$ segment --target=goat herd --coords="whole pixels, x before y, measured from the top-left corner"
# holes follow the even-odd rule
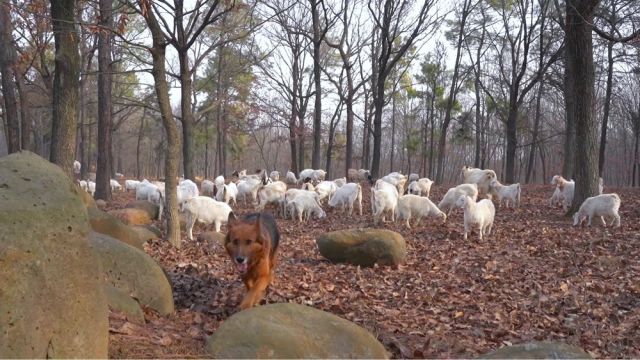
[[[322,170],[304,169],[297,177],[289,170],[281,182],[278,170],[268,173],[264,169],[248,175],[245,170],[233,173],[229,182],[221,175],[212,180],[202,180],[200,188],[191,180],[181,180],[177,188],[177,195],[181,213],[184,217],[189,241],[193,239],[192,230],[196,221],[209,225],[214,223],[216,232],[220,232],[221,225],[226,223],[232,210],[231,203],[235,206],[240,199],[246,204],[248,197],[257,211],[263,211],[267,205],[274,205],[279,216],[286,219],[290,217],[302,222],[312,218],[322,219],[327,215],[322,207],[325,198],[329,207],[347,210],[351,216],[355,205],[362,216],[362,182],[367,181],[372,185],[370,195],[374,226],[380,221],[401,219],[406,221],[406,226],[410,229],[410,219],[415,218],[415,226],[425,217],[436,217],[446,222],[448,216],[454,208],[462,208],[464,212],[464,240],[472,230],[476,230],[480,240],[491,233],[496,211],[492,199],[496,199],[499,206],[520,207],[521,184],[504,185],[499,182],[494,170],[463,167],[462,171],[463,183],[448,190],[437,206],[429,199],[432,181],[414,174],[407,176],[395,171],[374,182],[368,170],[349,169],[348,176],[331,181],[325,180],[326,172]],[[600,195],[588,198],[574,216],[574,225],[582,224],[587,218],[590,226],[593,217],[599,217],[606,227],[605,217],[611,219],[611,225],[621,226],[619,213],[620,199],[617,194],[602,194],[603,184],[600,178]],[[159,206],[159,219],[161,219],[164,205],[165,182],[142,180],[126,180],[124,190],[117,180],[111,179],[112,190],[135,191],[137,200],[147,200]],[[556,188],[548,203],[552,206],[562,205],[565,211],[572,202],[575,183],[557,175],[551,180]],[[80,186],[92,194],[95,190],[95,182],[82,180]]]

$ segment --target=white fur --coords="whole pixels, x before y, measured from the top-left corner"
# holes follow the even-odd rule
[[[272,171],[269,176],[272,181],[275,182],[275,181],[279,181],[280,177],[280,173],[277,171]]]
[[[261,211],[269,204],[274,203],[281,205],[284,200],[284,196],[287,189],[287,185],[283,182],[277,181],[270,184],[264,186],[258,190],[258,199],[259,201],[256,210]]]
[[[284,199],[281,203],[281,211],[283,214],[283,216],[286,220],[288,217],[288,209],[286,205],[293,200],[299,196],[308,196],[312,198],[320,205],[318,195],[315,191],[310,191],[301,189],[291,188],[293,189],[288,189],[285,193]]]
[[[298,182],[294,173],[290,171],[287,171],[285,179],[285,182],[290,185],[296,184]]]
[[[96,188],[96,183],[93,181],[89,180],[88,182],[87,180],[87,191],[92,195],[90,196],[94,196]]]
[[[317,182],[323,181],[325,178],[326,173],[325,171],[320,169],[316,170],[312,169],[304,169],[304,170],[300,172],[298,179],[299,182],[304,182],[306,178],[311,178],[312,181]]]
[[[365,169],[348,169],[347,175],[347,179],[352,182],[361,182],[369,179],[370,175],[370,171]]]
[[[362,189],[360,185],[356,183],[348,183],[337,189],[329,201],[329,206],[334,207],[334,208],[340,206],[343,212],[347,206],[349,210],[349,215],[352,215],[353,211],[354,204],[357,200],[359,212],[359,215],[362,215]]]
[[[214,185],[219,186],[221,186],[225,184],[225,180],[224,176],[220,175],[214,179]]]
[[[246,178],[239,181],[237,185],[238,196],[242,195],[245,205],[246,203],[246,199],[247,195],[249,195],[253,204],[256,204],[258,190],[263,183],[259,180]]]
[[[407,181],[407,177],[397,172],[393,172],[389,174],[380,179],[395,186],[398,192],[398,194],[403,194],[404,192],[404,187]]]
[[[395,219],[395,212],[398,204],[399,194],[398,189],[392,184],[387,182],[383,179],[379,179],[371,191],[371,202],[374,221],[374,225],[377,225],[381,217],[384,223],[386,220],[386,213],[389,212],[391,221]]]
[[[216,200],[224,202],[228,204],[233,200],[233,204],[236,205],[236,198],[238,194],[238,189],[235,183],[231,182],[229,184],[225,184],[217,187],[218,190],[216,196]]]
[[[573,200],[575,187],[575,182],[572,180],[568,181],[559,175],[555,175],[552,179],[552,184],[557,186],[560,191],[561,195],[563,210],[566,212],[571,205]]]
[[[516,207],[520,206],[521,191],[521,187],[519,183],[508,185],[504,185],[500,183],[497,179],[493,179],[491,183],[491,191],[498,199],[500,208],[504,199],[507,208],[515,206]]]
[[[178,204],[181,204],[194,197],[199,196],[199,191],[197,186],[192,180],[187,179],[182,181],[181,181],[177,187],[177,196]]]
[[[298,195],[291,200],[287,202],[286,206],[287,208],[287,212],[291,213],[292,217],[298,217],[299,222],[302,222],[304,217],[307,221],[311,216],[313,216],[318,219],[326,218],[326,213],[320,206],[317,199],[311,196],[305,194]]]
[[[614,193],[609,194],[603,194],[587,198],[580,207],[577,213],[574,214],[574,226],[582,224],[585,219],[588,218],[588,226],[591,226],[593,216],[600,217],[603,224],[606,228],[605,216],[611,218],[610,226],[612,226],[615,221],[616,227],[620,227],[620,222],[619,209],[621,202],[620,197]]]
[[[139,186],[141,182],[136,180],[126,180],[125,183],[125,188],[127,192],[130,190],[136,190],[138,186]]]
[[[157,185],[150,183],[144,179],[139,185],[136,190],[136,200],[146,200],[151,202],[159,207],[158,219],[161,220],[164,207],[164,196],[160,190]]]
[[[201,183],[201,191],[202,195],[211,196],[215,195],[214,192],[215,186],[214,182],[204,179]]]
[[[479,240],[483,240],[483,235],[490,235],[495,217],[495,207],[492,201],[487,199],[484,199],[476,203],[476,201],[471,197],[463,195],[456,200],[456,206],[464,209],[464,240],[467,240],[468,233],[471,232],[472,227],[477,227],[479,235]]]
[[[408,178],[408,182],[410,183],[414,181],[418,181],[420,178],[419,179],[419,174],[415,173],[411,173]]]
[[[113,179],[110,179],[110,183],[111,191],[114,192],[119,191],[117,190],[122,190],[122,187],[117,180]]]
[[[455,207],[455,203],[460,196],[464,195],[469,196],[475,200],[477,200],[478,194],[478,188],[476,184],[462,184],[449,189],[441,201],[438,206],[442,211],[447,213],[449,216],[451,212]]]
[[[405,219],[407,228],[411,228],[409,222],[412,216],[417,218],[415,225],[417,225],[423,217],[433,216],[444,219],[442,220],[446,223],[447,215],[443,212],[427,198],[416,195],[409,194],[400,197],[398,200],[397,215],[399,219]]]
[[[341,177],[343,178],[334,179],[333,181],[336,185],[337,187],[341,187],[347,183],[347,181],[346,177]]]
[[[78,183],[82,190],[89,192],[88,191],[88,185],[87,181],[83,180],[80,180]]]
[[[326,197],[329,201],[333,195],[337,190],[338,188],[337,184],[333,181],[321,181],[316,187],[315,185],[315,190],[318,194],[318,197],[321,204]]]
[[[490,197],[490,185],[492,180],[497,178],[495,171],[487,169],[483,169],[473,168],[466,166],[462,168],[462,172],[464,183],[471,184],[476,184],[478,188],[479,195],[484,196],[488,198]]]
[[[416,181],[413,181],[409,184],[408,191],[409,194],[424,196],[428,198],[430,194],[430,190],[432,186],[433,181],[427,178],[423,178]]]
[[[74,174],[79,175],[81,171],[81,163],[79,161],[75,160],[73,164],[73,170]]]
[[[220,232],[221,225],[227,222],[229,215],[232,211],[231,207],[227,204],[223,202],[219,202],[209,197],[203,196],[196,196],[189,199],[181,205],[181,212],[185,213],[187,235],[189,240],[193,240],[192,230],[196,220],[207,225],[214,223],[216,232]]]

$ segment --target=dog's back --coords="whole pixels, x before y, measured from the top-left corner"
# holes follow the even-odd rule
[[[279,243],[280,236],[275,219],[274,220],[273,216],[267,213],[252,213],[244,216],[241,221],[247,223],[255,223],[259,214],[261,221],[261,226],[263,226],[270,238],[271,244],[271,251],[270,255],[273,256],[278,247]]]

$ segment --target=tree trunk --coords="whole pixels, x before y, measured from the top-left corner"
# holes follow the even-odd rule
[[[108,30],[98,33],[98,149],[98,154],[96,174],[96,185],[95,198],[107,201],[112,198],[110,183],[113,170],[113,164],[111,156],[112,150],[112,76],[111,49],[111,32]],[[113,0],[99,0],[100,12],[99,25],[105,29],[112,29],[112,14]]]
[[[298,169],[298,157],[297,150],[298,142],[297,140],[299,136],[297,127],[298,107],[298,102],[299,74],[299,50],[295,46],[292,50],[292,80],[291,103],[291,112],[288,125],[289,129],[290,158],[290,171],[297,175],[302,169]]]
[[[373,121],[374,128],[373,129],[373,154],[371,170],[371,176],[375,179],[380,177],[381,148],[382,130],[382,115],[384,104],[384,87],[385,83],[383,75],[378,78],[374,88],[374,107],[375,109]]]
[[[17,58],[14,46],[12,33],[13,29],[11,18],[10,4],[7,0],[0,3],[0,73],[2,80],[2,93],[4,100],[4,105],[3,119],[5,117],[7,134],[7,145],[8,153],[12,153],[20,151],[20,120],[18,114],[18,100],[16,92],[16,81],[20,75],[16,71],[16,62]]]
[[[153,41],[153,47],[149,49],[151,53],[153,60],[152,74],[154,78],[156,94],[161,116],[166,133],[167,143],[165,158],[165,183],[166,195],[167,230],[166,235],[169,242],[177,248],[181,248],[180,226],[179,219],[176,186],[177,188],[178,163],[180,148],[178,128],[174,121],[169,96],[169,87],[166,79],[165,58],[166,44],[164,40],[164,36],[153,11],[145,1],[141,0],[140,5],[144,9],[145,19],[152,35]]]
[[[75,0],[51,0],[51,8],[52,26],[55,43],[55,71],[54,82],[50,161],[60,166],[69,177],[73,179],[73,167],[76,131],[76,112],[78,100],[80,62],[78,48],[78,36],[75,26]]]
[[[566,7],[566,31],[567,63],[570,70],[571,96],[575,99],[574,110],[576,129],[576,142],[575,189],[571,212],[576,212],[585,199],[598,193],[598,172],[597,125],[594,114],[594,66],[593,59],[592,26],[595,8],[598,4],[599,0],[568,0]]]
[[[14,73],[16,77],[16,83],[19,99],[19,109],[21,124],[21,149],[32,150],[31,132],[32,132],[31,120],[26,111],[28,102],[27,101],[27,95],[24,88],[24,80],[22,75],[15,71]]]
[[[539,85],[538,91],[536,99],[536,104],[534,124],[531,146],[529,154],[527,166],[527,170],[525,182],[530,184],[532,172],[534,168],[535,162],[535,155],[538,145],[538,138],[541,116],[541,101],[543,94],[543,84],[542,80]]]
[[[312,169],[320,169],[321,149],[322,102],[321,74],[320,53],[320,48],[322,43],[322,39],[320,26],[319,11],[318,6],[320,1],[316,0],[310,0],[312,16],[313,36],[313,71],[315,87],[314,120],[313,118],[313,140],[312,163]]]
[[[146,109],[145,109],[141,118],[138,133],[136,148],[136,176],[137,180],[142,178],[141,163],[140,161],[141,147],[144,134],[145,124]]]
[[[603,113],[603,118],[601,128],[599,151],[598,172],[601,177],[603,174],[605,159],[605,154],[608,122],[610,111],[612,88],[613,84],[612,83],[614,62],[613,53],[613,47],[614,43],[612,41],[608,41],[607,48],[607,57],[608,61],[607,74],[607,81]],[[613,12],[615,15],[615,6]]]
[[[352,168],[353,162],[353,124],[354,120],[353,101],[355,93],[351,71],[351,67],[349,65],[346,70],[347,84],[348,90],[347,88],[346,111],[346,144],[345,167],[345,176],[349,175],[348,174],[348,169]]]
[[[395,117],[396,111],[396,99],[395,88],[392,94],[393,99],[392,100],[392,115],[391,119],[392,123],[391,141],[390,158],[390,172],[394,172],[394,167],[395,143],[396,121]]]
[[[512,93],[510,96],[510,101],[508,114],[506,128],[506,155],[505,178],[507,183],[515,183],[515,162],[517,143],[517,119],[518,115],[517,92],[517,87],[514,83]]]
[[[194,132],[195,122],[192,110],[191,98],[192,90],[192,78],[189,69],[189,61],[187,49],[179,55],[180,71],[181,97],[182,135],[182,143],[184,175],[185,179],[195,180],[195,175],[193,162],[195,154],[194,149]]]
[[[574,92],[573,87],[573,82],[569,80],[573,76],[571,73],[572,71],[568,63],[568,58],[565,58],[564,91],[565,115],[565,128],[564,153],[562,175],[568,179],[572,179],[574,175],[576,156],[576,127],[574,110],[575,100],[573,97]]]

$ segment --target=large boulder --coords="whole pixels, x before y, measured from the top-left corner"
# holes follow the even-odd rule
[[[149,201],[145,200],[137,200],[127,204],[126,207],[127,208],[139,209],[144,211],[148,213],[150,218],[153,219],[157,219],[159,211],[159,207]]]
[[[144,313],[138,302],[129,295],[121,290],[116,288],[113,286],[106,284],[104,287],[105,294],[107,298],[109,306],[112,310],[118,311],[124,313],[130,321],[144,322]]]
[[[340,263],[346,263],[363,266],[372,266],[376,263],[380,265],[396,265],[404,262],[406,255],[406,244],[404,238],[399,234],[393,231],[378,229],[354,229],[330,232],[321,235],[317,238],[316,242],[320,252],[323,256],[333,262]]]
[[[282,303],[255,307],[238,313],[227,319],[207,341],[206,348],[208,355],[214,358],[381,358],[388,358],[388,354],[382,344],[376,340],[374,336],[358,325],[329,313],[306,306],[288,303]]]
[[[93,231],[110,236],[111,237],[142,250],[144,241],[140,237],[137,232],[114,216],[96,208],[88,208],[88,212],[90,224]]]
[[[160,235],[153,231],[149,228],[144,226],[132,226],[131,228],[137,233],[141,240],[145,242],[148,241],[161,238],[161,233]]]
[[[133,208],[124,208],[110,211],[109,214],[114,216],[120,220],[125,224],[130,225],[147,225],[151,224],[152,220],[151,216],[145,210]]]
[[[83,190],[78,186],[78,193],[82,201],[87,208],[95,208],[97,207],[95,199],[87,192]]]
[[[95,258],[87,238],[89,231],[86,208],[81,198],[80,190],[60,168],[32,153],[24,151],[0,158],[0,358],[106,358],[108,354],[108,308],[102,286],[99,262]]]
[[[520,344],[504,347],[490,353],[480,356],[480,358],[487,359],[591,359],[593,357],[580,348],[575,346],[560,342],[529,342],[531,343]]]
[[[174,312],[174,306],[172,290],[171,286],[161,267],[146,253],[136,248],[103,234],[92,232],[89,237],[94,250],[100,261],[104,272],[103,276],[106,283],[129,295],[140,303],[157,311],[163,316]]]

